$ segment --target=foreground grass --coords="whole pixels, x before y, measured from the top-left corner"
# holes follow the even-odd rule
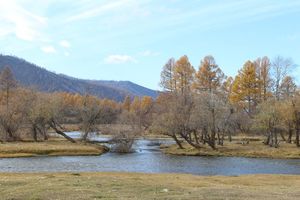
[[[154,199],[218,199],[255,199],[259,200],[294,199],[300,199],[300,176],[278,175],[251,175],[236,177],[228,177],[218,176],[208,177],[178,174],[149,174],[127,173],[68,173],[46,174],[0,174],[0,195],[1,199],[62,199]]]
[[[42,142],[18,142],[0,143],[0,158],[26,157],[38,156],[42,155],[57,156],[65,156],[86,155],[100,155],[105,152],[106,149],[103,146],[97,145],[86,144],[78,142],[79,143],[71,143],[67,141],[63,140],[57,140],[53,139],[53,140]]]
[[[262,143],[262,140],[257,139],[248,143],[250,144],[243,144],[239,141],[234,141],[230,143],[226,141],[224,146],[217,146],[217,150],[212,150],[209,146],[205,145],[200,149],[196,149],[191,146],[187,144],[184,144],[184,149],[179,149],[177,145],[165,146],[161,148],[164,153],[175,155],[198,156],[233,156],[242,157],[265,158],[276,158],[281,159],[285,158],[292,159],[300,159],[300,148],[297,148],[295,144],[281,143],[279,148],[272,148]]]

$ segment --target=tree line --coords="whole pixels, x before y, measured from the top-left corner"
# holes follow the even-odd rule
[[[150,97],[127,97],[121,102],[105,99],[100,99],[89,94],[87,89],[86,95],[66,93],[44,93],[28,88],[21,87],[14,78],[8,66],[0,74],[0,141],[14,141],[19,140],[26,136],[36,140],[47,140],[49,136],[49,129],[73,142],[76,142],[65,134],[64,124],[77,124],[82,134],[82,139],[87,141],[91,133],[98,132],[100,124],[118,124],[125,125],[119,130],[112,130],[116,135],[115,140],[120,142],[127,141],[128,145],[133,143],[131,139],[144,132],[166,135],[174,139],[179,148],[184,148],[181,143],[185,142],[196,148],[202,148],[205,144],[216,150],[219,145],[224,145],[225,140],[232,141],[232,136],[239,134],[260,135],[265,137],[264,144],[278,149],[280,142],[295,143],[299,148],[300,122],[300,100],[299,89],[290,73],[296,67],[291,60],[279,56],[271,61],[267,56],[251,61],[246,61],[235,77],[227,77],[217,63],[213,56],[206,56],[201,60],[197,71],[192,65],[187,56],[183,56],[176,60],[172,57],[162,68],[160,85],[163,89],[158,98],[154,100]]]
[[[103,99],[90,95],[88,87],[85,95],[75,94],[63,92],[49,93],[40,92],[33,88],[25,88],[18,84],[9,66],[6,66],[0,75],[0,142],[20,141],[30,138],[36,141],[48,140],[50,131],[62,136],[72,142],[77,142],[65,133],[67,130],[64,125],[72,124],[76,124],[82,134],[82,140],[87,141],[92,133],[100,132],[99,125],[104,124],[122,124],[127,127],[120,130],[116,130],[116,141],[118,137],[126,137],[131,144],[132,138],[140,132],[139,130],[146,129],[151,125],[149,120],[146,120],[146,116],[150,111],[153,104],[153,100],[147,96],[139,98],[126,97],[123,103],[108,99]]]
[[[294,142],[299,148],[300,120],[300,100],[299,91],[293,78],[290,73],[295,67],[291,59],[287,59],[279,56],[272,61],[267,57],[258,58],[253,61],[246,61],[235,77],[227,77],[223,72],[216,62],[213,56],[205,56],[201,61],[198,70],[193,67],[187,56],[183,56],[176,60],[173,58],[169,59],[163,67],[161,74],[161,84],[165,92],[158,98],[157,103],[158,108],[153,126],[155,130],[160,132],[173,138],[181,149],[182,147],[182,139],[194,147],[199,148],[206,144],[215,150],[218,145],[223,145],[225,137],[231,142],[233,134],[243,133],[250,134],[265,135],[265,139],[264,144],[274,147],[279,147],[279,137],[284,141],[290,143]]]

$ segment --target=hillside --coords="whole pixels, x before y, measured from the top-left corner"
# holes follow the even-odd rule
[[[97,96],[101,98],[107,98],[112,99],[118,101],[122,101],[126,95],[132,96],[150,96],[156,99],[157,92],[130,82],[124,81],[92,81],[79,79],[60,74],[57,74],[49,71],[36,65],[19,58],[12,56],[0,55],[0,70],[2,70],[5,66],[9,66],[14,74],[16,78],[21,85],[29,87],[33,87],[41,91],[48,92],[66,92],[84,94],[88,92],[93,95]],[[123,83],[128,83],[127,85]]]
[[[116,89],[120,89],[125,91],[133,95],[134,96],[150,96],[156,98],[158,94],[158,91],[155,91],[145,87],[139,85],[129,81],[114,81],[92,80],[88,80],[88,82],[99,85],[103,85],[111,87]]]

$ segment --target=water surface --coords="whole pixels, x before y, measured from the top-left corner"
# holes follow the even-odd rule
[[[15,158],[8,158],[0,159],[0,172],[109,172],[133,172],[156,173],[187,173],[199,175],[230,175],[253,174],[300,174],[300,159],[278,159],[227,157],[197,157],[166,155],[159,151],[159,144],[173,142],[170,140],[148,140],[140,139],[134,144],[135,153],[123,154],[111,153],[107,153],[100,156],[69,156],[47,157]],[[96,137],[97,140],[107,140],[107,137]],[[73,138],[79,134],[73,133]]]

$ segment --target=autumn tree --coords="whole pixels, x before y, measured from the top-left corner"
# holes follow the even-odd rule
[[[294,126],[295,132],[295,142],[297,147],[300,147],[300,96],[298,95],[292,99],[292,113],[291,113],[293,117]]]
[[[57,134],[62,136],[68,140],[73,143],[77,142],[76,141],[65,133],[64,131],[64,127],[62,126],[62,122],[64,117],[63,112],[64,114],[64,109],[61,105],[63,104],[63,100],[61,96],[58,95],[48,94],[47,111],[46,111],[48,114],[49,115],[48,122],[49,127],[53,129]]]
[[[20,102],[17,101],[17,94],[15,90],[17,89],[17,83],[15,79],[13,74],[8,66],[6,66],[3,70],[0,75],[1,102],[0,121],[2,128],[2,129],[5,133],[5,139],[14,140],[16,140],[16,136],[14,134],[17,130],[19,126],[21,118],[23,113],[19,113],[21,106]]]
[[[185,107],[182,103],[181,96],[178,97],[176,94],[172,93],[168,94],[161,94],[158,99],[158,100],[155,105],[155,108],[156,112],[154,117],[154,121],[150,129],[154,132],[165,135],[171,137],[175,141],[179,148],[183,149],[180,133],[184,128],[182,127],[186,127],[184,121],[189,116],[185,115],[184,117],[184,110],[187,110],[183,107]],[[188,114],[186,111],[185,113]]]
[[[9,141],[15,141],[21,138],[19,136],[19,131],[25,121],[27,111],[30,105],[29,103],[31,102],[29,98],[28,92],[22,88],[17,88],[10,92],[9,96],[9,100],[7,103],[6,95],[2,96],[1,94],[0,107],[0,126],[1,132],[5,134],[2,136],[4,140]]]
[[[259,86],[258,90],[259,90],[258,96],[260,101],[265,101],[270,97],[272,96],[271,89],[272,85],[271,70],[271,63],[268,57],[264,56],[266,57],[261,58],[257,58],[254,62],[257,72],[257,77],[259,81]]]
[[[267,135],[265,142],[264,140],[264,144],[268,145],[275,148],[279,147],[278,133],[282,131],[282,119],[281,115],[280,108],[282,104],[281,103],[274,100],[270,100],[263,103],[259,105],[259,112],[255,117],[255,121],[254,126],[259,129],[265,132],[266,137]]]
[[[259,91],[259,86],[261,82],[257,77],[256,71],[256,67],[254,63],[250,61],[247,61],[241,70],[240,69],[237,76],[236,76],[232,86],[232,94],[230,98],[233,103],[237,103],[251,116],[253,113],[255,108],[259,102],[258,98],[260,90]]]
[[[51,117],[50,107],[51,107],[49,99],[49,95],[32,91],[30,91],[29,96],[30,94],[28,109],[26,120],[29,125],[30,125],[33,138],[36,141],[38,141],[38,137],[41,136],[44,140],[48,140],[48,131],[50,127],[49,124],[50,121],[52,116]]]
[[[9,67],[10,66],[6,66],[3,70],[0,75],[0,87],[2,92],[3,92],[5,96],[7,111],[9,108],[9,100],[11,91],[17,87],[17,81],[16,81],[14,76],[12,72]]]
[[[292,77],[290,76],[285,76],[281,83],[280,87],[279,91],[280,89],[280,95],[283,99],[287,99],[290,98],[295,94],[297,87]]]
[[[152,98],[148,96],[143,96],[141,100],[141,125],[143,126],[144,130],[147,130],[151,124],[152,122],[152,114],[154,103]]]
[[[193,86],[196,90],[201,91],[207,91],[211,92],[216,90],[222,85],[224,77],[224,73],[222,71],[216,63],[214,57],[210,56],[206,56],[201,62],[199,69],[195,76],[195,80]]]
[[[123,110],[127,110],[129,113],[130,110],[131,100],[130,96],[126,96],[122,104],[122,108]]]
[[[281,119],[284,127],[288,135],[287,139],[284,138],[284,140],[288,143],[292,143],[292,138],[294,134],[295,130],[295,121],[296,123],[294,112],[294,107],[295,109],[293,102],[295,102],[296,97],[292,97],[294,98],[288,98],[282,101],[281,102],[280,112],[281,114]]]
[[[80,128],[82,131],[82,138],[85,142],[87,140],[90,133],[97,132],[97,121],[101,116],[101,109],[97,98],[94,97],[87,94],[87,95],[84,96],[80,109],[80,116],[79,114],[81,124],[80,127]]]
[[[193,67],[189,61],[188,57],[185,55],[175,62],[174,73],[174,80],[176,83],[176,91],[180,93],[181,95],[185,93],[190,91],[192,83],[194,79],[194,75],[195,71]]]
[[[221,87],[222,87],[221,89],[225,96],[228,101],[232,93],[232,88],[234,80],[230,75],[229,77],[227,77],[225,81],[223,83]]]

